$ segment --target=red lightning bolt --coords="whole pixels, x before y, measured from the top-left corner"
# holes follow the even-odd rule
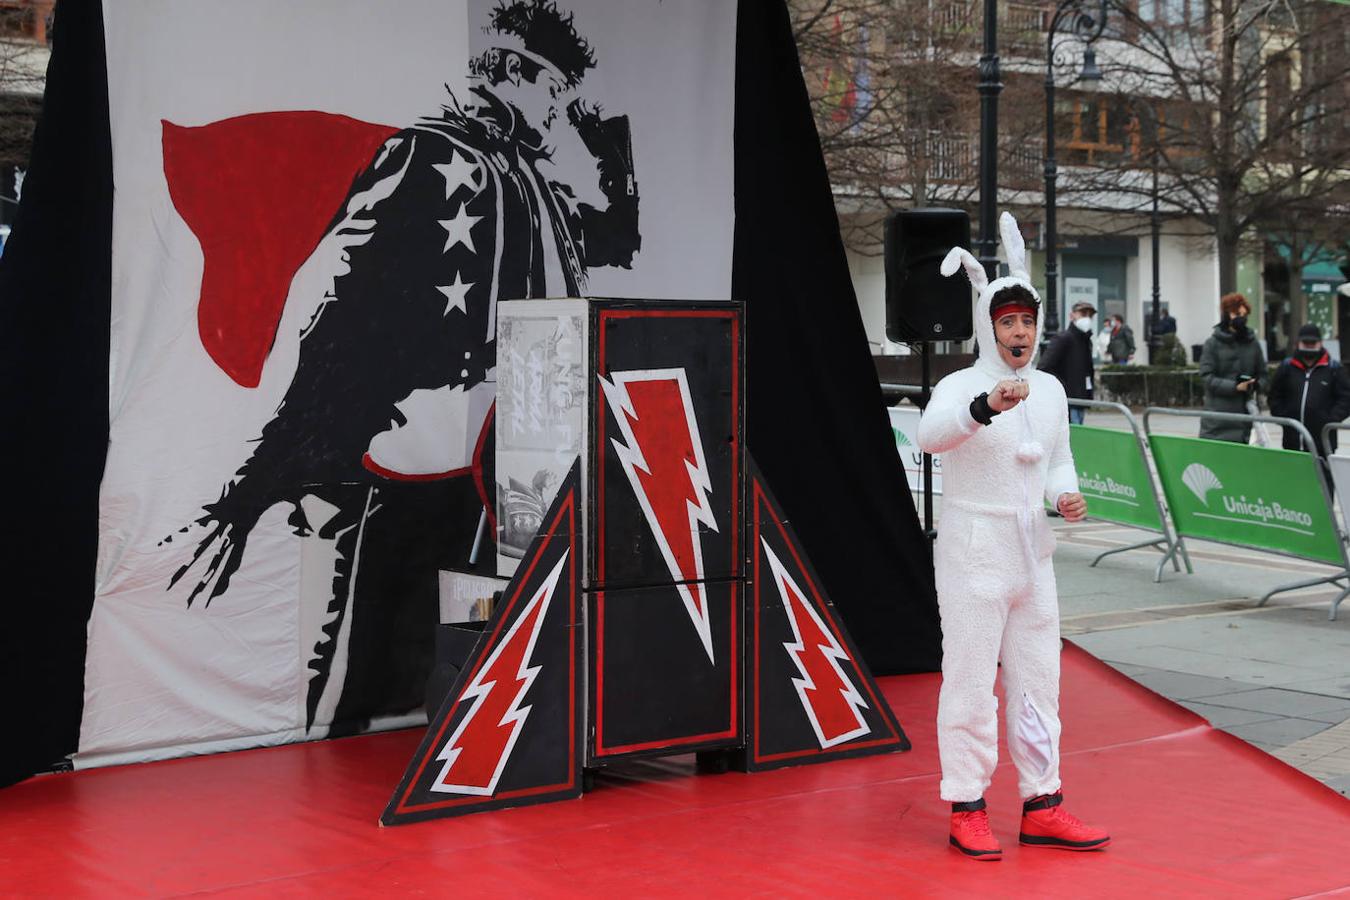
[[[784,644],[802,677],[792,680],[821,747],[825,749],[867,734],[871,731],[859,711],[868,705],[840,666],[840,661],[851,662],[847,653],[840,645],[765,540],[761,539],[796,640]]]
[[[567,557],[566,551],[460,698],[459,703],[472,699],[473,704],[436,758],[446,763],[430,789],[434,791],[489,796],[493,793],[532,707],[520,705],[541,668],[529,665],[548,607]]]
[[[614,446],[709,659],[715,662],[703,575],[700,523],[716,533],[717,529],[708,497],[711,484],[684,369],[613,372],[609,381],[600,376],[601,386],[625,442],[613,440]]]

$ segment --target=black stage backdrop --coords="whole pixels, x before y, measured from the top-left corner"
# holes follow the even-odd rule
[[[854,296],[786,9],[781,0],[742,0],[739,9],[736,90],[736,223],[732,297],[746,301],[748,313],[749,447],[788,514],[869,665],[879,674],[934,670],[940,662],[940,637],[929,553],[898,460]],[[0,533],[0,709],[10,726],[0,744],[0,786],[48,769],[76,749],[83,693],[86,628],[94,595],[99,490],[109,435],[108,364],[113,189],[102,7],[93,0],[62,0],[58,7],[44,106],[20,210],[0,265],[0,471],[6,472],[6,511]]]
[[[940,666],[941,643],[930,546],[922,531],[894,443],[849,274],[829,183],[785,6],[776,0],[741,0],[738,20],[735,139],[736,214],[732,296],[747,303],[747,445],[796,531],[866,662],[877,675],[936,670]]]
[[[102,19],[98,0],[62,1],[53,36],[53,56],[21,205],[0,265],[0,466],[5,475],[6,510],[0,532],[0,713],[7,723],[5,740],[0,743],[0,786],[49,767],[76,749],[82,700],[86,629],[94,595],[99,489],[109,434],[109,328],[111,277],[112,165]]]

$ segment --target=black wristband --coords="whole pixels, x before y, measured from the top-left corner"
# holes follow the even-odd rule
[[[988,393],[984,392],[974,398],[969,407],[971,416],[979,423],[986,426],[991,424],[993,416],[999,415],[999,411],[993,410],[988,401]]]

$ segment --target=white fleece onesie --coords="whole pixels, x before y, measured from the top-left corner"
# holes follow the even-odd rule
[[[997,701],[993,691],[998,662],[1002,662],[1009,750],[1019,774],[1019,789],[1023,799],[1059,790],[1059,615],[1052,558],[1055,542],[1042,502],[1079,489],[1069,443],[1066,396],[1058,379],[1033,368],[1034,351],[1020,370],[1007,367],[997,352],[989,309],[993,294],[1016,283],[1033,291],[1026,276],[1023,246],[1013,218],[1005,213],[1000,225],[1012,275],[987,284],[983,270],[969,252],[954,250],[942,264],[943,274],[953,274],[959,261],[979,293],[973,317],[980,353],[974,366],[948,375],[937,384],[919,425],[919,445],[923,451],[942,454],[944,495],[935,551],[935,573],[943,636],[943,678],[938,707],[938,739],[942,773],[940,796],[948,802],[968,802],[982,798],[997,763]],[[1006,378],[1029,382],[1029,397],[983,426],[970,415],[970,401]],[[1038,314],[1037,346],[1043,330]]]

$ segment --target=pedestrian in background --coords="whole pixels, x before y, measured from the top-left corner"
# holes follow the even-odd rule
[[[1291,356],[1281,363],[1271,380],[1269,396],[1271,414],[1297,420],[1303,423],[1312,436],[1316,448],[1308,448],[1296,429],[1284,427],[1283,448],[1290,450],[1314,450],[1324,458],[1328,451],[1321,443],[1321,430],[1327,423],[1343,421],[1350,413],[1350,373],[1323,348],[1321,331],[1315,325],[1306,324],[1298,331],[1298,343]],[[1334,430],[1328,437],[1330,452],[1334,453],[1337,446],[1337,436]]]
[[[1078,302],[1072,307],[1067,328],[1053,337],[1042,356],[1039,368],[1055,376],[1063,385],[1067,398],[1091,400],[1094,396],[1093,334],[1095,309],[1090,302]],[[1084,424],[1084,408],[1070,405],[1068,411],[1070,424]]]
[[[1160,304],[1160,314],[1153,328],[1153,335],[1161,339],[1164,336],[1168,334],[1175,334],[1177,330],[1177,326],[1175,318],[1170,315],[1167,304]]]
[[[1107,352],[1111,339],[1111,333],[1114,322],[1112,318],[1108,316],[1093,340],[1094,361],[1110,362]]]
[[[1251,305],[1241,293],[1231,293],[1221,297],[1221,319],[1204,345],[1199,366],[1199,373],[1205,385],[1205,410],[1232,413],[1249,413],[1248,402],[1266,389],[1268,377],[1263,350],[1247,323]],[[1251,424],[1204,418],[1201,422],[1199,436],[1206,439],[1248,443],[1251,436]]]
[[[1130,362],[1135,354],[1136,346],[1132,330],[1129,326],[1125,324],[1122,316],[1116,314],[1110,317],[1112,324],[1106,354],[1111,363],[1122,365]]]

